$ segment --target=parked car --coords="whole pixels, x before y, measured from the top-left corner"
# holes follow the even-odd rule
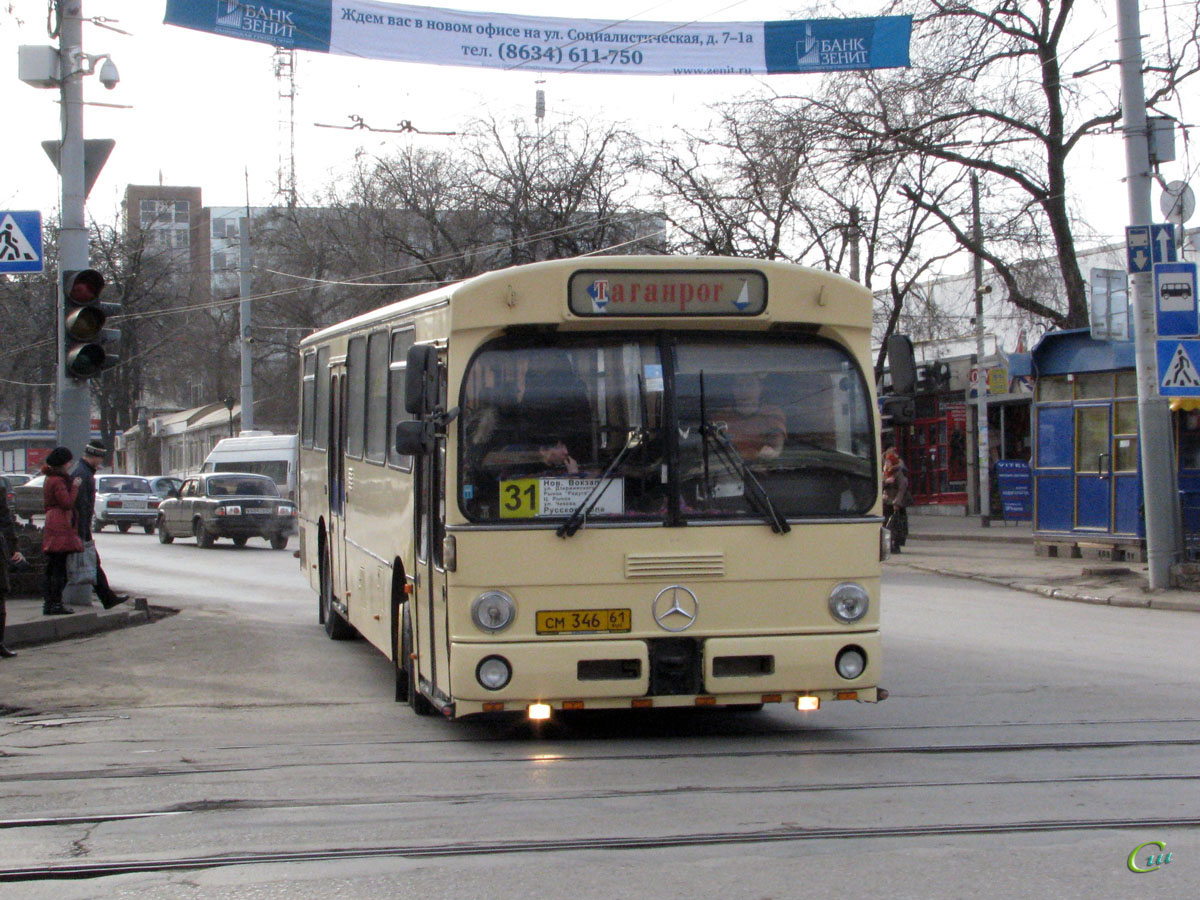
[[[160,504],[157,517],[157,529],[160,542],[167,545],[178,537],[193,536],[200,548],[210,548],[217,538],[231,538],[235,546],[244,546],[250,537],[263,537],[277,550],[285,549],[290,536],[297,532],[295,504],[281,497],[275,482],[269,477],[254,473],[199,473],[186,479],[181,489]]]
[[[43,484],[45,476],[39,475],[11,489],[11,508],[14,516],[31,521],[35,515],[42,515],[44,511]]]
[[[172,491],[178,491],[182,486],[184,479],[176,476],[153,476],[147,478],[154,493],[159,496],[160,500],[165,499],[169,496]]]
[[[160,499],[146,478],[132,475],[108,474],[96,476],[96,497],[92,525],[92,532],[101,532],[108,524],[115,524],[120,532],[125,533],[134,525],[140,525],[147,534],[154,533]]]
[[[5,493],[9,509],[12,510],[15,498],[13,493],[14,489],[30,480],[33,476],[23,473],[0,473],[0,487]]]

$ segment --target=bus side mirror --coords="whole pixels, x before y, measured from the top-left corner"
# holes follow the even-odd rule
[[[395,447],[398,454],[404,456],[419,456],[426,455],[432,451],[435,445],[434,426],[432,422],[424,420],[410,420],[397,423],[395,433]]]
[[[913,394],[917,379],[914,349],[909,336],[901,334],[894,334],[888,337],[887,350],[893,393],[904,396]]]
[[[428,415],[437,403],[437,348],[430,344],[415,344],[408,349],[406,360],[405,408],[408,413],[418,417]]]

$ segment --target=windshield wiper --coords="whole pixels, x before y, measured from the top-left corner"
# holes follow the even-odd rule
[[[743,457],[724,431],[713,423],[708,421],[702,421],[701,432],[706,448],[711,440],[715,452],[731,471],[740,472],[746,497],[750,504],[766,521],[775,533],[782,534],[788,533],[791,529],[786,520],[780,516],[766,490],[751,470]],[[704,465],[707,471],[707,459]]]
[[[585,523],[588,516],[600,500],[611,483],[610,477],[630,452],[641,445],[646,433],[644,426],[640,425],[629,431],[625,445],[608,466],[594,487],[575,509],[570,516],[556,531],[556,535],[561,538],[572,537]]]

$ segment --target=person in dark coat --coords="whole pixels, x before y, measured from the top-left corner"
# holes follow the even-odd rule
[[[8,506],[4,480],[0,478],[0,658],[11,658],[18,655],[4,644],[4,636],[6,624],[6,596],[10,587],[8,579],[8,566],[10,562],[14,564],[23,564],[25,559],[18,549],[14,518]]]
[[[102,441],[94,439],[87,444],[80,459],[71,471],[71,475],[80,481],[80,488],[76,502],[76,524],[79,535],[85,545],[93,541],[92,526],[94,518],[96,489],[96,473],[103,464],[108,450]],[[93,589],[106,610],[127,600],[129,595],[117,595],[110,587],[97,551],[96,556],[96,576]]]
[[[66,470],[73,456],[68,448],[59,446],[53,449],[47,457],[42,469],[45,478],[43,489],[45,520],[43,528],[42,547],[46,561],[43,615],[69,615],[75,611],[64,605],[62,599],[63,590],[67,582],[67,555],[83,551],[83,543],[75,525],[75,507],[81,481],[77,478],[72,480]]]
[[[895,447],[888,447],[884,454],[883,490],[885,525],[891,534],[891,551],[899,554],[908,537],[907,507],[912,503],[907,469]]]

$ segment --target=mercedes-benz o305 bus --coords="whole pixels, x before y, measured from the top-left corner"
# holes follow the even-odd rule
[[[871,295],[838,275],[788,264],[727,258],[602,257],[549,261],[493,272],[396,303],[319,331],[303,341],[300,457],[301,565],[319,595],[319,616],[331,638],[361,635],[394,661],[397,695],[421,713],[448,717],[507,710],[545,719],[554,710],[791,704],[811,710],[830,700],[882,700],[879,619],[881,536],[878,418],[870,365]]]

